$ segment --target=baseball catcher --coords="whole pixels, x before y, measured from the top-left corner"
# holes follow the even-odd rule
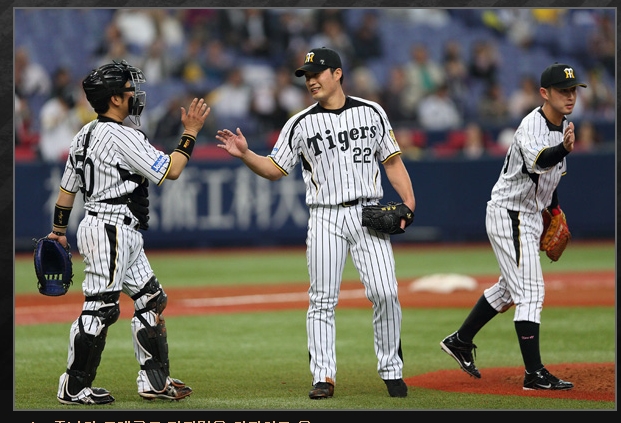
[[[56,240],[45,237],[38,239],[34,239],[35,244],[34,251],[34,265],[37,278],[38,288],[40,293],[47,296],[60,296],[66,294],[72,282],[73,275],[72,268],[72,257],[69,244],[65,248]]]
[[[389,202],[385,205],[380,204],[363,206],[362,213],[362,225],[387,234],[400,234],[406,232],[401,227],[401,220],[405,219],[405,228],[413,222],[414,214],[409,207],[402,203]]]
[[[571,236],[564,213],[558,205],[550,210],[547,208],[542,211],[543,225],[543,229],[540,241],[540,250],[546,252],[547,257],[554,262],[558,260],[566,248]]]

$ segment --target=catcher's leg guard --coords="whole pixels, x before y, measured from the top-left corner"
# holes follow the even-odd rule
[[[135,310],[132,325],[136,357],[139,361],[141,370],[146,374],[150,387],[144,385],[147,381],[142,381],[139,375],[139,391],[162,391],[166,388],[169,377],[169,364],[167,339],[165,321],[161,315],[167,304],[167,296],[154,275],[141,291],[132,297],[135,303]]]
[[[113,292],[90,297],[86,297],[85,301],[98,303],[95,310],[84,310],[72,326],[69,350],[69,364],[66,372],[68,376],[65,385],[66,393],[73,396],[78,394],[83,388],[91,386],[96,374],[106,342],[108,327],[116,322],[120,314],[119,298],[121,292]]]

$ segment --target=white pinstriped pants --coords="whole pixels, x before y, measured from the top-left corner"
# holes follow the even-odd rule
[[[486,215],[486,230],[500,268],[500,275],[498,282],[484,291],[484,295],[493,308],[500,312],[504,311],[515,303],[514,321],[527,321],[539,323],[545,294],[539,247],[540,237],[543,227],[540,213],[511,212],[507,209],[495,206],[488,203]]]
[[[308,347],[310,355],[310,370],[313,377],[313,384],[330,379],[336,383],[335,314],[346,259],[349,252],[363,284],[366,297],[372,302],[373,309],[374,348],[378,361],[377,370],[381,379],[398,379],[402,377],[403,363],[399,354],[402,313],[398,297],[394,258],[389,235],[378,233],[361,226],[361,213],[362,203],[352,207],[334,206],[311,206],[307,237],[307,263],[310,277],[309,304],[307,315],[307,325]]]
[[[114,225],[96,217],[87,214],[78,227],[77,236],[78,248],[85,262],[85,278],[82,284],[82,289],[85,296],[92,296],[106,292],[121,291],[131,297],[142,289],[154,273],[143,248],[144,242],[142,235],[139,231],[127,225],[119,223]],[[132,317],[131,323],[134,351],[137,360],[141,366],[152,356],[136,340],[136,333],[145,326],[138,318]],[[104,327],[96,316],[85,315],[77,318],[82,320],[86,332],[92,335],[98,335]],[[72,323],[68,361],[68,368],[74,360],[73,347],[74,339],[78,332],[78,319]],[[139,371],[137,382],[139,392],[152,390],[144,371]],[[97,310],[106,305],[101,301],[85,301],[82,310]],[[151,297],[144,295],[133,303],[136,310],[144,308]],[[143,315],[150,326],[155,326],[157,317],[152,311]]]

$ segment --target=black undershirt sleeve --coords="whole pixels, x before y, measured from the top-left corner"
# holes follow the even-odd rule
[[[564,147],[562,142],[554,147],[544,149],[540,154],[536,161],[537,165],[543,168],[547,168],[555,165],[561,162],[565,156],[566,156],[570,153]]]

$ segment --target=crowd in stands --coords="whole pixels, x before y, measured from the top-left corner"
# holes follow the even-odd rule
[[[571,119],[577,122],[579,151],[591,151],[615,141],[598,135],[596,122],[614,122],[617,113],[614,80],[616,67],[615,18],[613,9],[384,9],[161,9],[112,9],[102,14],[108,21],[85,60],[89,69],[121,57],[145,71],[147,102],[140,127],[154,143],[167,151],[175,146],[182,131],[179,109],[195,96],[205,97],[212,110],[202,134],[215,134],[217,129],[241,127],[255,149],[270,147],[286,119],[313,103],[304,86],[304,79],[292,75],[309,49],[323,45],[338,51],[343,59],[345,93],[375,101],[385,108],[406,157],[415,160],[431,157],[461,157],[469,159],[505,154],[511,133],[523,116],[542,102],[539,95],[539,67],[521,75],[513,87],[503,84],[503,43],[511,43],[525,54],[533,48],[556,49],[565,33],[560,29],[576,25],[594,29],[583,34],[587,54],[571,56],[572,63],[581,69],[588,88],[578,90],[579,98]],[[81,91],[81,75],[68,63],[51,70],[33,58],[32,44],[15,45],[15,127],[16,159],[63,161],[72,136],[94,116]],[[444,29],[456,24],[484,30],[486,35],[466,46],[459,38],[448,39],[438,52],[425,41],[402,39],[410,54],[401,61],[389,60],[392,47],[385,42],[385,26],[398,22]],[[555,29],[545,37],[536,37],[541,28]],[[204,137],[203,145],[215,145],[215,138]],[[37,107],[33,99],[46,99]],[[29,34],[20,34],[19,40],[25,40]]]

